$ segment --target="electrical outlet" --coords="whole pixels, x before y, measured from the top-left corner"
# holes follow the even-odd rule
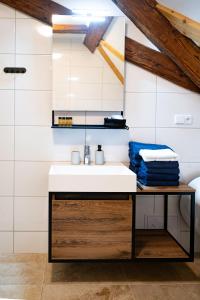
[[[191,125],[193,121],[192,115],[185,115],[185,119],[184,124],[189,125]]]
[[[164,223],[164,218],[161,216],[148,216],[147,225],[148,229],[163,229]]]

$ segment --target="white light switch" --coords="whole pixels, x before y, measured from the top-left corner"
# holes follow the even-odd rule
[[[185,119],[184,115],[175,115],[174,119],[174,123],[177,124],[184,124]]]
[[[193,121],[193,119],[192,115],[185,115],[177,114],[179,115],[175,115],[174,118],[174,123],[178,125],[191,125]]]

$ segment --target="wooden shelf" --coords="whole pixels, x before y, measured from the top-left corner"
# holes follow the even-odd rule
[[[165,259],[163,258],[171,259],[175,258],[186,259],[189,257],[187,254],[181,247],[166,230],[136,230],[136,250],[135,254],[137,259],[146,259],[150,258],[151,259],[156,258]]]
[[[179,186],[155,186],[153,187],[149,186],[145,186],[139,183],[139,186],[137,190],[137,193],[155,193],[153,194],[159,193],[163,193],[161,194],[167,193],[165,194],[175,193],[179,194],[180,193],[192,193],[196,190],[186,184],[182,183],[179,184]]]

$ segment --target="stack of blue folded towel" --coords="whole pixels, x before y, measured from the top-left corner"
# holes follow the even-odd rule
[[[137,174],[137,178],[140,183],[147,186],[179,186],[179,173],[180,173],[178,160],[178,156],[172,149],[165,145],[148,144],[136,142],[130,142],[129,145],[130,169]]]

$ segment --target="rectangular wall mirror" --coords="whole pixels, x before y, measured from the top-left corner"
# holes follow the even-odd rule
[[[53,16],[53,106],[53,110],[82,111],[123,111],[124,99],[124,76],[125,34],[125,17],[100,17],[88,16],[74,15],[72,16]]]

